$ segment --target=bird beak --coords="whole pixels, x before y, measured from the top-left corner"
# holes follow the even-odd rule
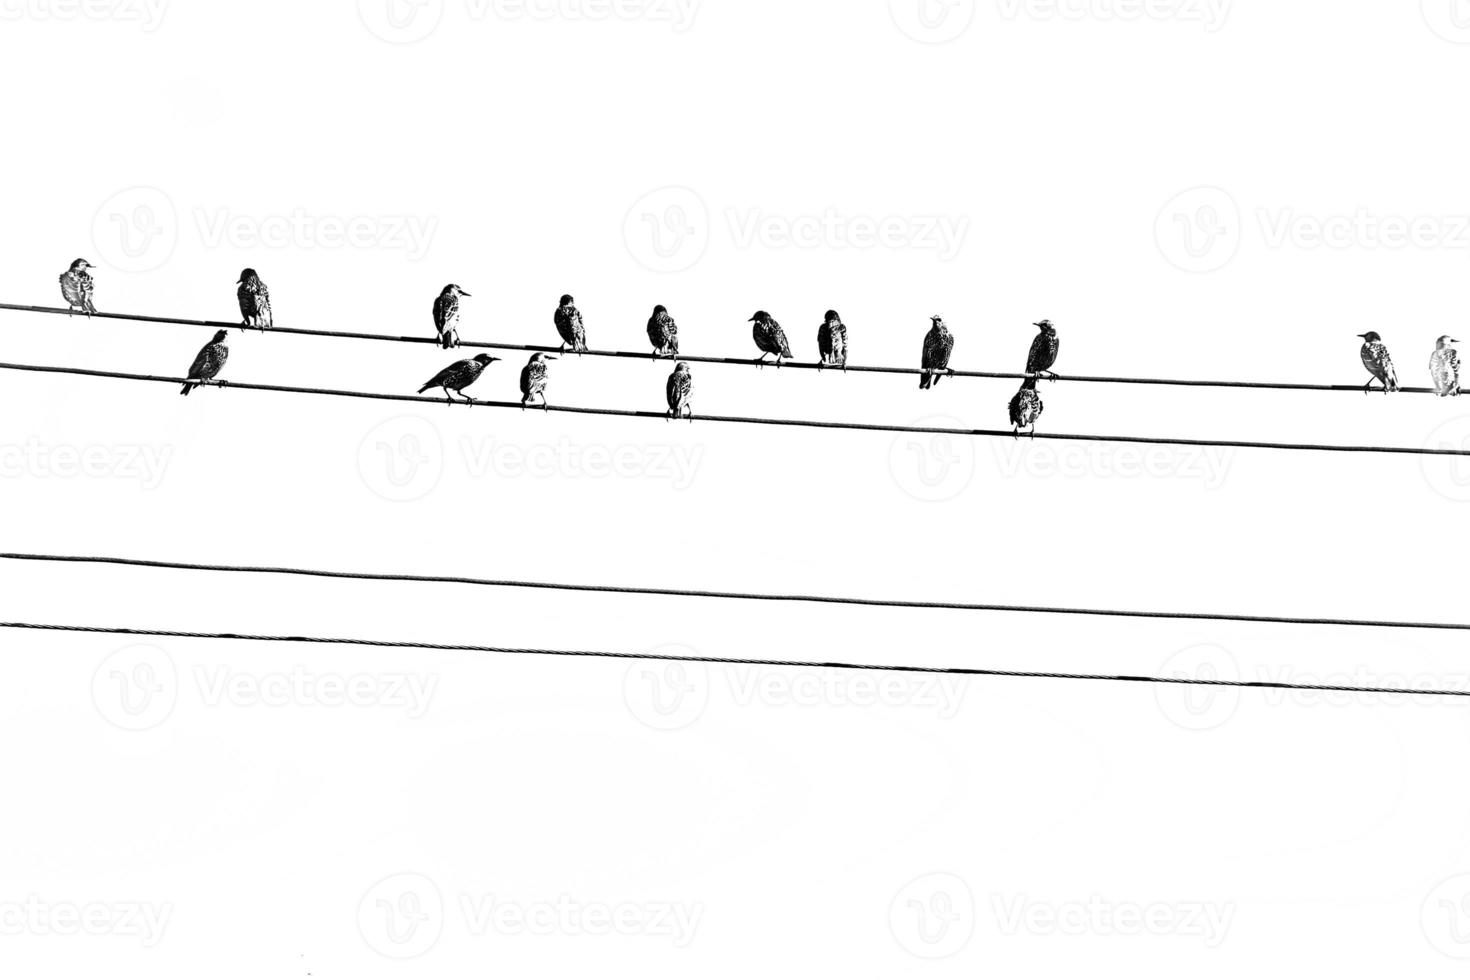
[[[1361,334],[1359,335],[1354,335],[1362,339],[1366,339],[1367,335],[1368,334]]]
[[[755,322],[757,318],[753,316],[746,322]]]
[[[559,358],[558,357],[551,355],[547,355],[546,358],[548,360],[556,360]]]
[[[461,289],[459,293],[463,296],[469,297],[473,294],[468,293],[468,292]]]

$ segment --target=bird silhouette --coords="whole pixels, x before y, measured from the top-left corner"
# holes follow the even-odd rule
[[[680,361],[667,379],[666,394],[669,411],[668,419],[684,417],[692,418],[691,398],[692,394],[692,378],[689,363]]]
[[[920,389],[927,389],[937,384],[943,372],[947,372],[955,340],[940,315],[935,315],[931,317],[932,325],[924,340],[922,354],[921,367],[924,372],[920,378]]]
[[[545,391],[548,380],[548,362],[557,359],[552,355],[536,352],[529,360],[522,370],[520,377],[520,387],[522,395],[522,409],[535,397],[540,396],[543,408],[547,407]]]
[[[836,311],[828,310],[825,315],[824,322],[818,329],[819,370],[822,365],[835,365],[845,369],[848,351],[847,336],[847,328]]]
[[[1359,336],[1364,340],[1360,353],[1363,364],[1372,376],[1364,388],[1365,395],[1371,388],[1374,380],[1379,381],[1385,394],[1390,391],[1399,391],[1399,385],[1389,352],[1377,332],[1370,331]]]
[[[1456,396],[1460,393],[1459,382],[1460,366],[1457,350],[1448,345],[1460,342],[1446,335],[1438,338],[1435,351],[1431,355],[1429,366],[1432,380],[1436,393],[1440,396]]]
[[[237,299],[243,319],[243,327],[253,327],[262,330],[273,326],[273,321],[268,289],[254,269],[246,268],[241,272],[237,285]]]
[[[93,302],[94,280],[88,271],[92,266],[86,259],[78,258],[72,262],[67,271],[60,275],[59,280],[62,296],[68,304],[69,312],[80,311],[90,315],[97,312]]]
[[[463,393],[463,389],[475,382],[488,365],[501,359],[482,353],[470,359],[457,361],[442,370],[420,388],[417,393],[422,394],[434,387],[438,387],[445,392],[447,402],[453,404],[452,392],[460,393],[467,404],[472,405],[474,400]]]
[[[1028,354],[1025,370],[1026,374],[1035,376],[1046,375],[1053,381],[1056,377],[1049,369],[1055,364],[1059,351],[1059,339],[1055,328],[1049,319],[1032,324],[1040,329],[1033,341]]]
[[[229,353],[226,341],[227,331],[222,329],[217,331],[212,340],[201,348],[193,362],[186,376],[187,380],[180,393],[187,396],[194,387],[208,383],[215,378],[225,364]]]
[[[763,310],[757,312],[749,319],[754,325],[752,332],[755,345],[763,352],[757,362],[763,363],[768,355],[775,354],[777,367],[781,366],[782,358],[791,358],[792,354],[789,343],[780,324],[767,312]]]
[[[1034,438],[1036,422],[1043,410],[1043,404],[1036,389],[1036,377],[1030,377],[1024,380],[1020,388],[1009,403],[1009,417],[1014,429],[1013,437],[1018,438],[1022,428],[1030,427],[1030,435]]]
[[[447,349],[459,346],[460,342],[457,331],[460,314],[460,298],[471,296],[456,284],[450,284],[445,286],[433,303],[433,316],[441,347]]]
[[[678,332],[676,323],[664,305],[656,305],[647,325],[647,332],[656,354],[662,356],[676,357],[678,353]]]
[[[574,352],[585,352],[587,349],[584,324],[582,315],[575,305],[573,298],[569,293],[561,297],[559,306],[554,315],[554,322],[558,333],[563,341],[563,351],[570,346]]]

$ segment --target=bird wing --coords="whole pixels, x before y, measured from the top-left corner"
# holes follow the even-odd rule
[[[786,357],[791,357],[792,354],[789,343],[784,331],[778,323],[772,320],[773,338],[777,345],[780,355]]]
[[[828,322],[824,321],[819,328],[817,339],[820,357],[825,360],[830,359],[833,354],[834,337],[832,325]]]
[[[456,303],[452,297],[441,295],[435,299],[433,306],[433,316],[436,327],[440,333],[444,332],[445,328],[453,314]]]
[[[520,380],[520,389],[523,397],[529,396],[532,390],[533,376],[533,365],[528,363],[521,371]]]
[[[190,367],[187,377],[193,378],[208,377],[205,373],[211,362],[211,352],[214,345],[210,343],[201,348]]]

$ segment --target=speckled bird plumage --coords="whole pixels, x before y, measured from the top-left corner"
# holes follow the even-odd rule
[[[824,321],[818,331],[819,364],[828,365],[845,367],[848,353],[847,328],[836,311],[829,310],[825,315]]]
[[[522,395],[522,408],[539,395],[544,408],[546,404],[545,390],[548,380],[549,361],[554,360],[553,356],[537,351],[529,360],[522,370],[520,378],[520,387]]]
[[[1023,382],[1021,387],[1009,402],[1009,416],[1015,435],[1019,436],[1021,429],[1029,427],[1034,437],[1035,425],[1043,409],[1043,403],[1035,387],[1035,378],[1028,378]]]
[[[561,296],[560,304],[554,314],[554,321],[556,329],[563,342],[563,349],[569,346],[574,352],[583,352],[587,350],[585,331],[582,315],[575,305],[572,295]]]
[[[1040,329],[1031,346],[1026,360],[1025,373],[1035,375],[1048,373],[1057,360],[1059,349],[1059,340],[1056,330],[1049,319],[1032,324]]]
[[[1441,397],[1458,395],[1460,387],[1460,364],[1457,350],[1449,345],[1460,342],[1445,334],[1437,339],[1435,351],[1432,353],[1429,364],[1432,382],[1436,392]]]
[[[237,283],[237,298],[243,319],[243,326],[264,329],[272,327],[273,321],[268,289],[255,270],[247,268],[243,270]]]
[[[1378,333],[1371,331],[1361,336],[1364,340],[1360,353],[1363,364],[1372,376],[1364,388],[1365,393],[1370,389],[1374,380],[1379,381],[1385,393],[1399,390],[1399,385],[1393,364],[1387,348]]]
[[[90,315],[96,312],[93,296],[95,286],[94,279],[87,270],[92,267],[85,259],[78,258],[69,266],[68,270],[60,275],[59,280],[62,295],[71,310],[78,310]]]
[[[692,417],[691,401],[692,391],[692,378],[689,363],[680,361],[667,380],[666,395],[670,418]]]
[[[460,297],[467,297],[471,295],[454,283],[445,286],[433,303],[433,318],[441,346],[446,349],[458,347],[460,343],[457,328],[460,317]]]
[[[677,323],[661,304],[654,308],[653,313],[647,324],[647,333],[657,355],[675,357],[679,352]]]
[[[955,340],[940,316],[936,315],[931,318],[932,325],[924,340],[922,353],[921,366],[925,373],[920,376],[920,389],[927,389],[935,385],[942,376],[942,372],[947,370]]]
[[[445,392],[447,401],[453,402],[451,392],[457,392],[463,395],[463,389],[474,383],[489,364],[500,359],[481,353],[473,358],[457,361],[442,370],[417,390],[420,395],[432,388],[439,388]],[[468,396],[464,396],[467,403],[474,401]]]
[[[752,333],[755,344],[762,353],[761,360],[770,355],[776,355],[778,367],[783,358],[792,358],[792,353],[786,335],[778,322],[767,312],[762,310],[753,315],[749,322],[753,323]]]
[[[219,329],[210,342],[201,349],[194,360],[186,376],[189,380],[182,386],[181,395],[188,395],[193,388],[216,377],[228,359],[227,331]]]

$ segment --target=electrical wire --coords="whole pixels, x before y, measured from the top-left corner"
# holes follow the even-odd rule
[[[1055,377],[1057,381],[1112,384],[1363,393],[1363,385],[1176,379],[1062,374]],[[681,354],[674,358],[649,352],[606,350],[587,350],[579,354],[594,357],[668,361],[679,360],[695,363],[741,366],[772,366],[757,359],[733,358]],[[260,332],[343,339],[439,345],[437,338],[283,327],[272,327]],[[133,314],[97,312],[93,318],[180,325],[254,332],[238,322],[218,321]],[[923,368],[851,365],[844,367],[787,360],[781,369],[816,370],[838,374],[845,372],[908,375],[928,374]],[[563,353],[562,347],[489,342],[461,341],[462,348],[530,352]],[[1023,380],[1031,376],[1024,373],[992,372],[955,369],[942,375],[963,378]],[[65,308],[0,303],[0,310],[83,316]],[[1409,386],[1398,389],[1400,393],[1437,394],[1434,388]]]
[[[1089,442],[1321,452],[1390,454],[1461,457],[1470,456],[1470,449],[1296,443],[1244,440],[1227,440],[1040,432],[1023,438],[1052,441]],[[680,420],[872,432],[925,434],[1014,439],[1012,430],[975,429],[782,418],[692,414]],[[206,388],[234,389],[414,403],[445,403],[439,396],[386,393],[215,380],[196,384]],[[181,385],[185,378],[80,368],[0,362],[0,370],[7,370]],[[667,412],[565,406],[535,406],[529,410],[591,415],[668,420]],[[472,399],[457,404],[504,409],[526,409],[520,402]]]
[[[1431,622],[1199,612],[1150,611],[1076,607],[836,596],[832,595],[763,593],[666,587],[566,583],[426,574],[361,572],[280,566],[256,566],[99,556],[84,556],[13,552],[0,552],[0,560],[49,563],[94,564],[173,570],[308,577],[344,580],[437,584],[568,592],[792,603],[805,603],[887,608],[1016,613],[1047,615],[1293,625],[1455,631],[1470,631],[1470,623]]]

